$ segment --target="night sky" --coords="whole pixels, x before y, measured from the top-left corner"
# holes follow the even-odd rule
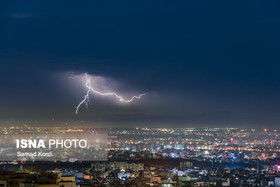
[[[88,125],[94,127],[247,127],[277,127],[280,123],[280,5],[280,1],[227,1],[223,0],[211,1],[186,1],[63,1],[0,1],[0,125]],[[134,94],[147,93],[143,98],[128,104],[121,104],[110,98],[91,95],[89,108],[81,107],[78,115],[75,114],[75,108],[86,92],[83,80],[85,72],[101,80],[99,87],[115,91],[128,98]]]

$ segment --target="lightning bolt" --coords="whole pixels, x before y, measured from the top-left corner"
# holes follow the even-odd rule
[[[106,96],[112,96],[114,97],[121,102],[128,103],[129,103],[136,99],[140,99],[143,96],[147,94],[145,93],[143,93],[137,96],[134,96],[129,99],[125,99],[121,96],[114,92],[105,92],[105,93],[98,91],[93,88],[91,84],[91,81],[90,76],[89,78],[86,72],[86,80],[85,85],[87,88],[87,90],[86,95],[85,95],[83,100],[77,105],[76,110],[76,114],[78,114],[78,109],[79,111],[80,106],[84,104],[87,109],[88,107],[89,101],[89,97],[90,93],[99,94],[97,95]]]

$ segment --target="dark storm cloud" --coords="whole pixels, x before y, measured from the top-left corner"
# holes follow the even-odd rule
[[[180,2],[160,1],[127,1],[119,2],[111,1],[103,2],[85,1],[81,2],[57,1],[20,1],[16,2],[2,1],[0,5],[0,60],[1,64],[0,75],[0,116],[1,120],[39,120],[54,124],[53,119],[64,121],[86,121],[93,124],[148,126],[254,126],[275,125],[279,123],[280,102],[279,98],[280,90],[279,62],[280,40],[280,24],[279,1],[184,1]],[[122,85],[120,92],[148,92],[147,97],[131,106],[120,106],[106,100],[93,97],[89,111],[83,111],[78,116],[74,114],[75,107],[85,93],[82,87],[77,88],[66,78],[58,78],[53,75],[71,71],[78,74],[88,73],[110,78]]]
[[[10,16],[14,18],[18,18],[23,19],[28,17],[31,15],[24,13],[18,13],[14,12],[16,13],[11,13],[11,15]]]

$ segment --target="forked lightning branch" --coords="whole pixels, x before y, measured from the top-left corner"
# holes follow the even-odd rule
[[[145,93],[141,93],[143,94],[133,96],[129,99],[126,99],[122,96],[114,92],[102,92],[97,90],[92,86],[90,77],[86,74],[86,80],[85,85],[87,89],[86,95],[85,95],[83,100],[77,105],[75,113],[78,114],[78,109],[79,111],[80,106],[84,104],[87,109],[89,102],[89,97],[90,93],[91,93],[103,96],[108,96],[113,97],[120,102],[125,103],[129,103],[137,99],[139,99],[143,96],[147,94]]]

